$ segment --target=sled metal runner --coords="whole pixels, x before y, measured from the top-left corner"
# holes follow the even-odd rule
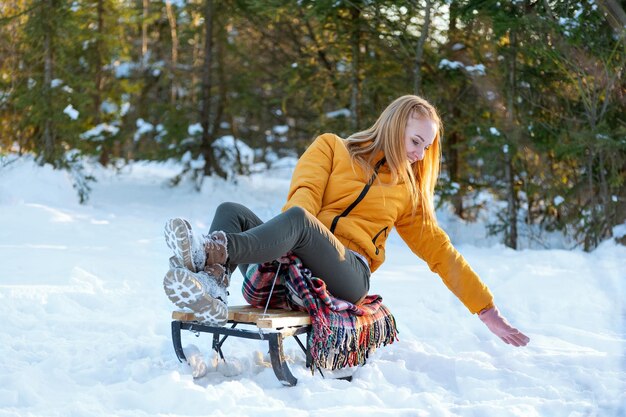
[[[284,385],[293,386],[297,385],[297,380],[291,372],[286,362],[283,347],[283,339],[293,336],[300,347],[306,355],[306,366],[311,368],[312,364],[308,342],[308,335],[311,330],[310,319],[306,314],[281,310],[268,310],[264,315],[262,309],[246,306],[237,306],[229,309],[229,319],[230,327],[213,326],[200,323],[194,320],[193,314],[174,311],[172,315],[173,320],[171,324],[172,338],[174,349],[179,361],[186,361],[181,342],[181,330],[186,330],[197,333],[209,333],[213,334],[212,348],[224,359],[222,346],[229,336],[264,341],[268,343],[270,358],[273,370],[279,381]],[[301,333],[307,335],[307,346],[305,347],[298,337]],[[251,328],[236,328],[241,324],[256,326]]]

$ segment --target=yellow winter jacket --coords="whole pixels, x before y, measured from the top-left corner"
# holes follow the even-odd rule
[[[349,249],[356,251],[367,258],[373,273],[385,260],[385,241],[393,226],[413,252],[427,263],[432,271],[439,274],[445,284],[473,314],[493,305],[493,295],[451,243],[445,232],[438,227],[422,226],[423,217],[420,209],[413,217],[409,195],[403,183],[394,186],[382,185],[390,182],[391,174],[384,164],[378,172],[379,181],[375,180],[363,198],[362,193],[369,180],[358,166],[352,162],[342,139],[333,134],[323,134],[316,139],[299,159],[292,177],[288,199],[283,211],[295,206],[302,207],[315,216]],[[358,200],[362,198],[345,217],[339,216]]]

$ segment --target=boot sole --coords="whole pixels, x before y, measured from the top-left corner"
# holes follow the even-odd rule
[[[182,260],[183,266],[193,272],[198,272],[194,266],[191,248],[192,242],[192,237],[191,226],[186,220],[179,218],[169,219],[166,223],[164,235],[167,246],[173,251],[175,256]]]
[[[168,297],[174,304],[180,308],[188,308],[192,310],[201,323],[212,325],[221,326],[226,325],[228,318],[228,311],[227,304],[220,300],[212,297],[204,292],[202,285],[198,281],[190,272],[184,269],[179,268],[177,269],[170,269],[165,276],[163,284],[165,292]]]

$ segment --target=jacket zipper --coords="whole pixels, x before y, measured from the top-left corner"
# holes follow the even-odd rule
[[[388,230],[388,226],[386,226],[376,234],[372,240],[373,245],[374,243],[375,249],[375,254],[378,255],[379,253],[379,249],[377,245],[376,246],[376,241],[380,234],[382,234],[384,231],[386,237],[386,231]]]
[[[374,173],[359,195],[356,200],[349,205],[342,213],[334,218],[330,230],[333,234],[340,218],[348,215],[363,199],[368,192],[376,177],[379,169],[385,162],[387,160],[383,157],[375,166]]]

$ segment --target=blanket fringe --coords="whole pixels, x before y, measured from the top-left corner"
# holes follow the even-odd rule
[[[347,367],[363,365],[374,350],[398,340],[396,322],[388,308],[382,304],[382,298],[378,296],[368,296],[362,305],[357,306],[331,296],[322,280],[312,277],[310,271],[302,266],[301,261],[295,256],[288,254],[278,262],[250,266],[244,279],[242,293],[247,302],[254,306],[264,307],[269,299],[269,306],[273,308],[282,308],[308,312],[311,318],[312,326],[308,342],[313,363],[312,372],[316,367],[333,370]],[[304,306],[294,304],[291,296],[294,292],[305,302]],[[279,280],[271,292],[270,286],[278,268]]]
[[[326,369],[333,370],[348,367],[363,365],[372,353],[378,348],[392,343],[398,339],[395,319],[385,305],[379,306],[382,311],[378,319],[367,323],[359,323],[364,316],[351,316],[355,323],[352,328],[341,326],[320,326],[314,319],[313,324],[314,331],[310,335],[310,346],[314,365]],[[330,312],[331,317],[334,312]]]

